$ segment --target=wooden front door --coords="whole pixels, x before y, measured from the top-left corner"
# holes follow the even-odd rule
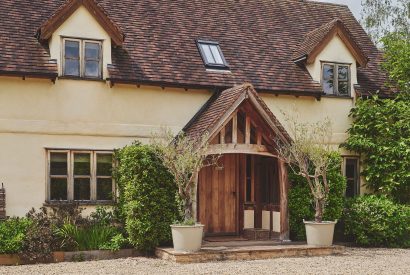
[[[219,167],[205,167],[200,171],[198,181],[198,218],[201,223],[205,225],[205,233],[208,235],[238,235],[238,203],[239,171],[238,167],[239,161],[239,155],[233,154],[228,154],[221,157],[219,161]]]

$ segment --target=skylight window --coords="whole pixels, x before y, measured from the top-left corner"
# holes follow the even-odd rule
[[[228,65],[223,55],[220,47],[218,43],[216,42],[207,41],[203,41],[199,40],[198,42],[197,40],[198,47],[205,65],[207,68],[220,69],[227,69]]]

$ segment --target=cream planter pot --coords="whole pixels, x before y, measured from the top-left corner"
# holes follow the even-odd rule
[[[198,224],[193,226],[175,225],[171,225],[173,242],[174,246],[174,250],[177,252],[195,252],[201,249],[204,225]]]
[[[321,223],[319,223],[311,221],[305,221],[304,219],[305,229],[306,229],[307,243],[308,245],[321,246],[330,246],[333,244],[333,240],[335,224],[337,223],[337,220],[332,222],[333,221],[325,221]]]

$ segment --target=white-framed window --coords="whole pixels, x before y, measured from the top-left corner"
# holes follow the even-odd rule
[[[63,55],[62,74],[65,76],[78,77],[89,78],[93,78],[97,79],[102,78],[102,41],[68,38],[63,38]]]
[[[329,63],[325,62],[327,63],[322,63],[322,85],[324,93],[328,95],[345,96],[350,96],[350,82],[351,84],[350,75],[351,75],[350,70],[350,65],[348,64]]]
[[[347,182],[346,190],[345,195],[347,197],[352,197],[359,196],[360,194],[360,175],[359,158],[357,157],[344,157],[343,166],[343,173],[346,178]]]
[[[114,164],[113,159],[113,153],[109,151],[73,150],[47,150],[48,167],[47,172],[48,176],[47,187],[47,193],[48,201],[79,201],[87,202],[112,201],[115,197],[115,187],[112,175],[112,169]]]

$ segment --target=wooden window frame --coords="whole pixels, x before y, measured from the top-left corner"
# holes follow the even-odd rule
[[[356,182],[356,186],[354,186],[354,197],[359,196],[360,196],[361,192],[360,188],[361,186],[360,169],[360,157],[356,156],[343,156],[343,160],[342,165],[343,165],[342,170],[343,175],[346,179],[347,182],[348,178],[346,176],[346,168],[347,160],[352,159],[357,161],[357,165],[356,170],[357,168]],[[346,189],[345,192],[346,194]]]
[[[67,77],[77,78],[92,79],[102,79],[103,77],[103,41],[101,40],[84,39],[67,37],[63,37],[62,40],[62,76]],[[65,75],[65,64],[66,60],[65,55],[65,45],[66,41],[74,41],[79,42],[79,76],[67,75]],[[86,43],[91,43],[98,44],[99,46],[99,61],[98,59],[99,64],[98,69],[99,67],[99,75],[96,77],[90,76],[86,76],[85,73],[85,66],[86,62],[85,57],[85,47]]]
[[[351,64],[347,63],[333,62],[321,62],[321,85],[323,89],[324,78],[324,74],[323,69],[324,71],[324,66],[327,65],[333,66],[333,72],[334,70],[333,77],[333,94],[325,94],[329,96],[346,97],[351,97]],[[339,93],[338,82],[339,82],[338,71],[339,66],[347,66],[348,68],[348,78],[347,83],[348,89],[347,94],[341,94]]]
[[[96,203],[94,204],[111,202],[115,201],[116,193],[115,182],[113,176],[97,176],[97,154],[113,155],[113,151],[105,150],[85,150],[51,149],[47,149],[47,189],[47,202],[66,202],[73,201],[81,203]],[[67,178],[67,200],[50,200],[51,193],[50,189],[51,185],[51,179],[55,178],[64,177],[58,175],[50,175],[51,169],[51,153],[67,153],[67,171],[68,175],[63,178]],[[90,178],[90,200],[74,200],[74,178]],[[84,154],[89,152],[90,156],[90,176],[80,175],[74,175],[74,154]],[[112,194],[113,198],[110,200],[97,200],[97,178],[112,178]],[[112,164],[114,168],[115,163],[113,158]]]

